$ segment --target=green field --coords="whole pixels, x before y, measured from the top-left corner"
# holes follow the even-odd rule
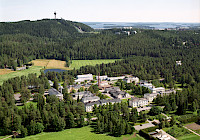
[[[88,65],[95,66],[96,64],[100,64],[104,63],[105,64],[109,63],[113,63],[117,60],[122,60],[120,59],[99,59],[97,60],[72,60],[72,63],[69,68],[71,69],[75,69],[73,68],[77,69],[81,68],[80,67]]]
[[[139,140],[142,139],[137,136],[135,137],[132,135],[127,135],[120,137],[116,137],[108,136],[105,134],[95,134],[94,132],[90,132],[92,131],[92,128],[88,126],[80,128],[78,128],[69,129],[59,132],[48,132],[50,133],[45,132],[35,135],[31,136],[27,136],[27,137],[22,139],[18,138],[16,139],[19,140],[124,140]]]
[[[13,78],[19,76],[19,77],[23,75],[27,76],[28,74],[33,73],[37,73],[38,76],[40,74],[40,70],[44,67],[35,66],[34,66],[30,67],[30,68],[25,70],[19,71],[14,72],[2,75],[0,75],[0,85],[1,85],[4,83],[2,82],[11,78]]]
[[[187,134],[189,135],[185,135],[177,138],[179,140],[200,140],[200,137],[194,134]]]

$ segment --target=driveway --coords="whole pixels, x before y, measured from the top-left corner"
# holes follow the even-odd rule
[[[138,125],[134,126],[135,130],[139,130],[151,127],[154,127],[155,125],[151,123],[145,123],[147,124]]]

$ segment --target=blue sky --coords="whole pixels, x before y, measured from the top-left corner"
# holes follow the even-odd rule
[[[200,0],[0,0],[0,21],[11,21],[30,20],[34,20],[46,18],[54,18],[53,12],[56,11],[58,18],[63,18],[69,20],[87,22],[85,21],[102,22],[196,22],[200,23]]]

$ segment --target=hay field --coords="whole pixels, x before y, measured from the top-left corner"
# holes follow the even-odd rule
[[[14,72],[16,72],[9,69],[0,69],[0,75],[2,75]]]
[[[58,69],[69,70],[68,66],[67,68],[66,66],[66,62],[64,61],[52,59],[37,59],[30,62],[34,63],[34,66],[42,66],[46,68],[47,69]]]

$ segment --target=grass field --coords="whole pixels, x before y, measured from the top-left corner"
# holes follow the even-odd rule
[[[17,140],[139,140],[142,139],[137,136],[134,137],[133,135],[127,135],[120,137],[116,137],[108,136],[104,134],[96,134],[92,132],[92,128],[88,126],[80,128],[69,129],[59,132],[48,132],[50,133],[45,132],[35,135],[31,136],[27,136],[27,137],[22,139],[18,138]]]
[[[194,134],[187,134],[189,135],[185,135],[177,138],[179,140],[200,140],[200,137]]]
[[[98,60],[72,60],[72,63],[69,68],[71,69],[75,69],[73,68],[77,69],[81,68],[80,67],[88,65],[95,66],[96,64],[100,64],[104,63],[105,64],[109,63],[113,63],[117,60],[122,60],[120,59],[100,59]]]
[[[36,73],[38,76],[40,73],[40,71],[42,68],[43,67],[33,66],[28,69],[20,71],[15,71],[7,74],[1,75],[0,76],[0,85],[1,85],[4,83],[2,82],[11,78],[13,78],[19,76],[25,75],[26,76],[31,73]]]

